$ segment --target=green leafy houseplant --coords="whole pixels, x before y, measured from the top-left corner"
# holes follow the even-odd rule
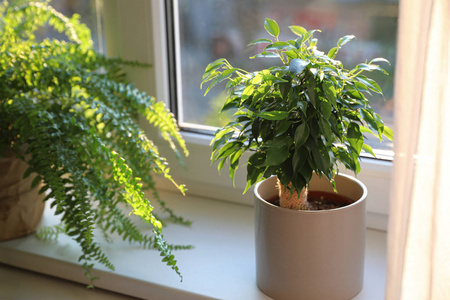
[[[374,155],[370,146],[364,143],[366,133],[376,135],[381,141],[383,136],[392,139],[392,130],[385,126],[379,115],[374,112],[365,94],[376,93],[382,95],[382,90],[376,82],[362,73],[369,71],[380,71],[387,74],[377,63],[387,61],[381,57],[360,64],[348,71],[336,57],[341,47],[354,38],[351,34],[338,39],[337,46],[325,53],[316,48],[318,41],[313,35],[321,30],[308,31],[300,26],[290,26],[290,30],[296,35],[295,40],[279,41],[279,25],[273,20],[267,18],[263,26],[273,39],[257,39],[250,44],[268,43],[263,51],[252,58],[278,58],[282,63],[260,71],[250,72],[234,67],[224,58],[219,59],[208,65],[203,76],[202,84],[210,82],[205,94],[218,83],[228,79],[226,87],[228,98],[221,111],[236,109],[233,121],[217,131],[213,140],[212,161],[219,161],[219,171],[228,160],[230,176],[233,180],[242,154],[248,150],[252,152],[247,164],[247,179],[246,192],[254,183],[277,174],[284,196],[280,201],[280,206],[296,209],[308,209],[307,189],[313,173],[326,177],[330,182],[334,182],[339,162],[357,174],[360,170],[359,156],[362,150]],[[301,195],[293,197],[293,193]]]
[[[188,153],[173,116],[162,103],[126,83],[122,69],[123,65],[147,67],[146,65],[106,57],[93,51],[90,30],[80,22],[77,14],[68,19],[46,3],[29,3],[19,7],[9,7],[6,1],[0,7],[0,157],[6,149],[30,165],[24,177],[36,172],[37,176],[32,185],[44,182],[40,193],[46,193],[46,199],[60,216],[64,225],[54,228],[46,228],[43,233],[48,237],[58,233],[62,229],[80,245],[82,253],[79,259],[85,268],[87,276],[92,279],[90,271],[95,260],[111,269],[115,268],[103,252],[94,233],[94,227],[99,228],[107,237],[116,231],[124,239],[147,248],[158,249],[164,262],[181,276],[171,250],[190,247],[168,245],[162,235],[162,220],[156,217],[149,199],[144,194],[144,189],[150,189],[152,198],[174,222],[185,224],[190,222],[175,215],[158,196],[151,172],[160,174],[172,182],[184,193],[184,186],[176,184],[170,176],[166,159],[161,156],[153,142],[148,139],[136,122],[139,114],[155,127],[179,157]],[[117,207],[121,202],[131,206],[133,214],[146,221],[152,230],[151,234],[141,233],[133,222]],[[41,41],[36,40],[34,32],[46,24],[65,35],[69,41],[47,38]]]

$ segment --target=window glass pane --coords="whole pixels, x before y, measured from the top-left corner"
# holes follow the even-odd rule
[[[392,0],[262,0],[178,0],[175,4],[178,10],[178,18],[175,23],[179,32],[179,58],[182,86],[178,101],[180,126],[198,125],[221,126],[227,122],[227,116],[217,117],[225,98],[221,91],[225,85],[216,87],[204,98],[205,87],[200,91],[201,78],[207,64],[220,57],[227,58],[233,66],[251,71],[267,67],[261,64],[268,59],[248,59],[262,50],[256,46],[245,46],[255,39],[269,37],[263,26],[266,17],[277,21],[281,29],[280,39],[295,38],[287,26],[292,25],[300,25],[309,30],[318,29],[323,31],[314,35],[319,39],[318,50],[326,51],[335,46],[338,39],[344,35],[353,34],[357,38],[340,50],[337,59],[341,60],[348,70],[360,63],[378,57],[388,58],[392,66],[383,65],[389,73],[389,77],[375,71],[370,74],[381,86],[385,94],[385,100],[378,96],[371,97],[371,103],[389,127],[393,126],[393,89],[398,9],[398,0]],[[371,146],[378,149],[392,150],[392,143],[388,142],[381,144],[374,138]]]
[[[99,5],[101,4],[101,0],[50,0],[50,5],[63,14],[68,17],[71,17],[75,13],[80,15],[80,21],[86,24],[91,31],[91,33],[95,49],[103,53],[104,38],[102,33],[100,15],[97,15],[97,8],[101,11]],[[36,39],[43,39],[49,37],[54,37],[60,39],[67,40],[63,33],[59,33],[47,26],[43,28],[40,28],[36,35]],[[46,2],[37,0],[32,1],[28,0],[9,0],[9,5],[12,6],[19,5],[30,2]],[[98,19],[100,23],[97,22]]]

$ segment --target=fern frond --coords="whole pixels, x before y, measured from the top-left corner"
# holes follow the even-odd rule
[[[53,226],[45,226],[40,228],[36,234],[39,239],[44,240],[56,240],[61,233],[63,234],[67,234],[67,230],[65,224],[61,223]]]
[[[48,23],[50,25],[59,32],[63,32],[69,39],[71,41],[81,45],[86,49],[92,47],[92,42],[90,30],[86,25],[79,22],[80,16],[75,13],[70,19],[60,13],[47,3],[37,2],[30,2],[18,7],[10,8],[9,12],[7,11],[8,16],[13,16],[14,26],[17,30],[16,33],[19,37],[30,40],[34,40],[34,36],[33,33],[40,27]],[[19,24],[22,26],[17,26]]]

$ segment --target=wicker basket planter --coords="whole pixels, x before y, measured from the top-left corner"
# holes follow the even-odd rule
[[[34,232],[39,224],[43,214],[44,206],[43,200],[45,196],[44,194],[39,195],[38,192],[40,188],[39,184],[31,190],[31,184],[35,176],[32,175],[25,179],[23,179],[24,172],[28,167],[26,163],[21,160],[14,157],[5,157],[0,160],[0,241],[15,239]]]

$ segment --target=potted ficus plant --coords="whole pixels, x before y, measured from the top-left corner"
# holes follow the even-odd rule
[[[315,30],[309,31],[300,26],[290,26],[295,39],[284,41],[279,41],[279,26],[274,20],[265,19],[264,27],[272,39],[258,39],[250,44],[266,43],[264,50],[252,58],[279,58],[278,62],[269,68],[252,72],[234,67],[225,59],[221,58],[208,65],[204,74],[202,84],[211,81],[205,93],[218,83],[228,79],[226,89],[228,97],[221,111],[235,109],[233,120],[216,132],[212,144],[212,161],[219,161],[219,170],[228,162],[232,180],[244,152],[250,152],[247,164],[247,184],[244,192],[257,182],[255,189],[257,283],[261,290],[275,299],[348,299],[357,294],[362,288],[365,222],[365,200],[367,193],[365,186],[355,178],[338,173],[339,167],[344,167],[356,173],[360,171],[360,154],[362,150],[374,155],[370,146],[365,143],[365,133],[373,134],[381,140],[384,136],[392,140],[392,131],[386,127],[378,114],[374,112],[365,94],[375,93],[383,95],[380,86],[372,79],[363,74],[368,71],[380,71],[387,74],[377,63],[387,62],[383,57],[359,64],[351,70],[346,69],[336,57],[342,46],[355,37],[350,35],[340,38],[334,48],[325,53],[317,49],[318,40],[314,36]]]
[[[175,183],[169,173],[167,162],[152,142],[138,125],[137,118],[142,115],[160,134],[180,157],[188,153],[173,116],[163,103],[126,83],[122,65],[149,67],[144,64],[106,57],[94,51],[89,29],[79,21],[78,14],[68,18],[55,10],[47,3],[30,3],[17,7],[11,7],[4,1],[0,6],[0,181],[1,233],[2,239],[10,239],[33,231],[39,222],[44,200],[61,216],[62,224],[53,228],[44,228],[39,235],[49,238],[62,231],[72,237],[81,246],[82,254],[79,259],[86,271],[86,275],[92,279],[90,272],[94,262],[98,262],[113,270],[113,265],[101,248],[93,228],[98,228],[108,239],[115,231],[124,239],[147,248],[160,250],[163,262],[180,274],[171,250],[190,247],[168,245],[162,235],[163,220],[154,215],[152,203],[159,203],[164,213],[169,213],[167,218],[184,225],[190,222],[175,215],[158,196],[152,174],[160,174],[173,182],[184,194],[184,187]],[[35,32],[46,24],[65,35],[65,40],[57,38],[46,38],[40,41],[35,38]],[[142,232],[119,206],[124,203],[132,208],[132,213],[149,223],[149,233]],[[33,202],[37,202],[37,211],[33,211]],[[148,197],[144,192],[147,188],[150,192]]]

